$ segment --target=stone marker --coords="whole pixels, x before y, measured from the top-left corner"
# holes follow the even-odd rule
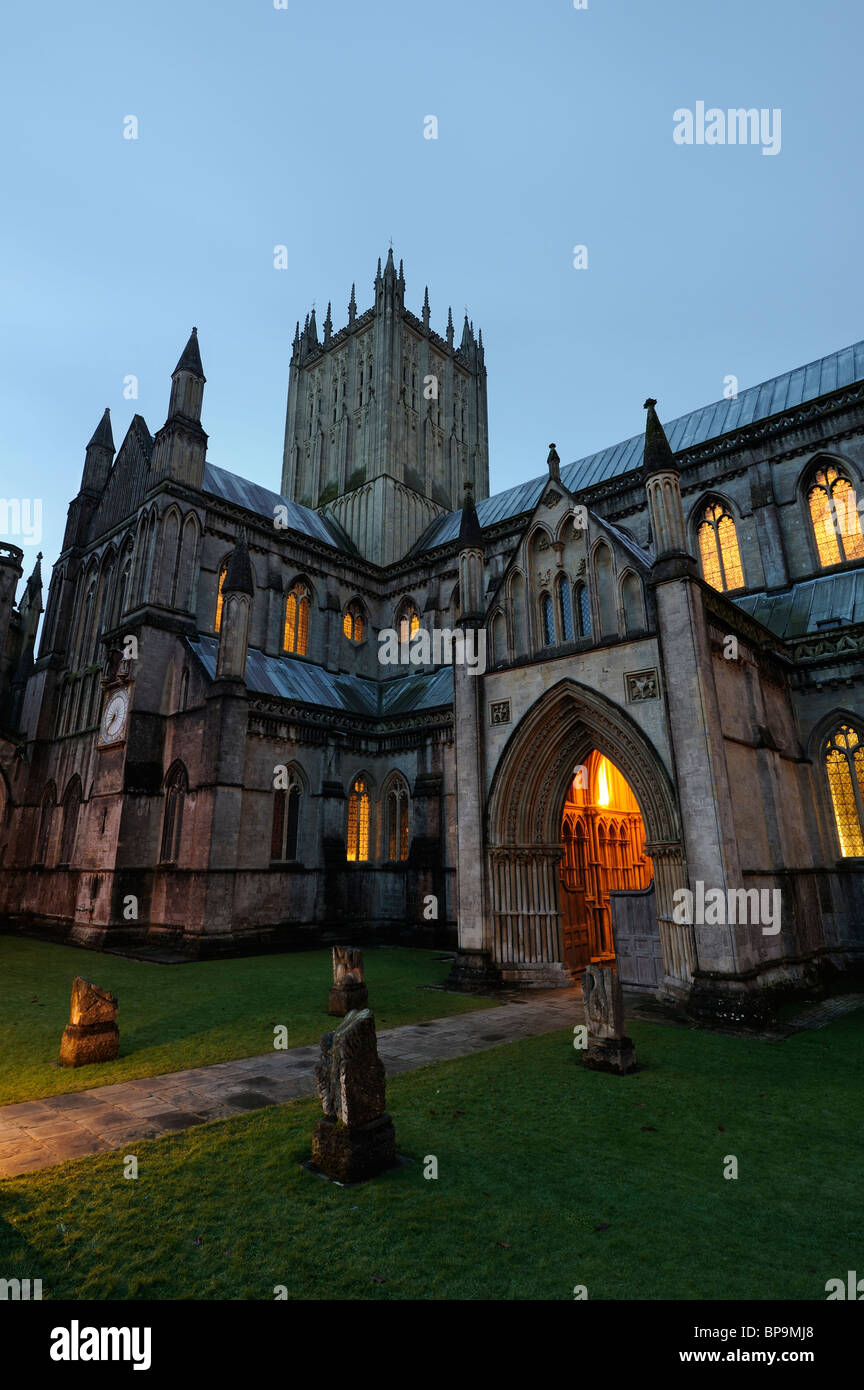
[[[625,1034],[626,1024],[622,988],[616,972],[611,966],[592,964],[586,967],[582,981],[582,990],[588,1028],[588,1045],[582,1056],[583,1065],[592,1069],[624,1075],[636,1069],[635,1045]]]
[[[312,1141],[312,1163],[331,1179],[343,1182],[363,1181],[396,1164],[395,1131],[391,1117],[385,1111],[385,1070],[378,1056],[374,1017],[371,1010],[351,1011],[334,1031],[321,1038],[321,1060],[315,1071],[315,1079],[325,1116],[317,1122]]]
[[[119,1032],[117,1024],[118,1002],[115,996],[80,977],[73,980],[69,1022],[62,1035],[59,1060],[61,1066],[75,1067],[114,1060],[119,1054]]]
[[[346,1016],[350,1011],[365,1008],[368,1002],[368,991],[364,981],[364,970],[362,954],[359,949],[335,946],[332,951],[333,973],[333,985],[330,991],[328,1011],[331,1016]]]

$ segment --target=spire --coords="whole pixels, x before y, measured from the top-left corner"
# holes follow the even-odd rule
[[[318,336],[316,317],[315,309],[313,305],[308,324],[308,337],[310,345],[317,346],[319,341]]]
[[[299,351],[300,343],[300,330],[299,319],[296,323],[294,339],[293,340],[293,347],[295,355]]]
[[[465,484],[462,514],[459,535],[460,549],[483,549],[482,529],[479,522],[473,495],[473,484],[469,479]]]
[[[375,280],[375,286],[376,290],[380,286],[382,279],[382,266],[381,259],[379,256],[377,266],[377,270]]]
[[[254,595],[254,582],[245,529],[241,529],[236,545],[229,558],[222,589],[223,596],[231,592],[236,592]]]
[[[428,329],[430,325],[430,317],[431,313],[429,299],[428,286],[425,286],[422,314],[423,324]]]
[[[110,409],[106,407],[102,416],[86,448],[100,448],[109,451],[113,456],[115,449],[110,418]]]
[[[403,264],[403,260],[400,258],[399,266],[398,281],[400,287],[403,291],[405,287]]]
[[[448,345],[452,348],[454,340],[454,332],[455,334],[452,315],[452,307],[448,307],[448,319],[446,335]]]
[[[643,463],[643,471],[646,477],[660,472],[669,471],[679,472],[672,451],[662,425],[656,413],[657,400],[648,397],[643,406],[648,412],[646,423]]]
[[[550,443],[547,463],[550,480],[560,483],[560,459],[554,443]]]
[[[392,244],[389,249],[383,277],[385,280],[389,279],[396,280],[396,271],[394,262]]]
[[[193,327],[190,337],[174,370],[173,376],[180,372],[184,372],[199,378],[202,382],[206,380],[204,376],[197,335],[197,327]]]
[[[323,328],[324,328],[324,342],[327,343],[332,335],[331,301],[328,301],[327,310]]]
[[[355,321],[357,313],[357,309],[355,293],[355,285],[352,281],[351,294],[348,309],[348,314],[349,324]]]
[[[469,325],[468,315],[466,311],[464,322],[461,342],[460,347],[460,351],[469,351],[473,344],[472,334]]]
[[[115,449],[110,419],[110,410],[106,408],[86,448],[81,489],[100,493],[104,488],[111,470]]]

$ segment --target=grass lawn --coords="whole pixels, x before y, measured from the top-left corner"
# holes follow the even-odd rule
[[[0,1042],[0,1105],[264,1053],[273,1048],[275,1024],[287,1027],[289,1047],[316,1042],[329,1027],[327,1001],[332,975],[330,950],[178,965],[160,965],[8,936],[0,936],[0,978],[3,982],[4,1016]],[[495,1005],[497,1001],[421,988],[442,983],[449,971],[449,962],[435,959],[441,952],[396,947],[367,950],[364,957],[370,999],[378,1030]],[[71,986],[76,973],[115,993],[119,1002],[120,1053],[117,1062],[74,1070],[55,1067],[63,1028],[68,1021]]]
[[[864,1268],[864,1215],[860,1199],[864,1114],[860,1080],[864,1049],[864,1012],[774,1045],[635,1021],[630,1028],[645,1070],[624,1079],[581,1070],[568,1033],[560,1032],[395,1077],[387,1089],[400,1152],[414,1162],[364,1185],[341,1189],[301,1169],[319,1106],[307,1100],[132,1146],[141,1164],[138,1180],[123,1180],[122,1151],[0,1183],[0,1267],[6,1277],[42,1278],[44,1298],[272,1299],[275,1285],[287,1285],[289,1298],[418,1299],[572,1299],[574,1286],[587,1285],[589,1299],[825,1299],[825,1281]],[[727,1154],[738,1157],[738,1180],[722,1177]],[[424,1180],[424,1156],[438,1159],[438,1180]]]

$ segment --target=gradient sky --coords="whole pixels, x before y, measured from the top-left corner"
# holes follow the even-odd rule
[[[108,404],[118,447],[136,410],[154,432],[164,421],[172,370],[193,324],[197,324],[207,382],[203,414],[211,462],[278,490],[289,358],[295,320],[332,298],[335,329],[344,325],[352,280],[360,312],[371,304],[376,259],[392,244],[405,263],[406,302],[417,314],[428,282],[434,327],[443,332],[450,303],[458,329],[466,305],[487,346],[491,491],[542,473],[551,439],[564,463],[640,431],[648,393],[665,420],[721,397],[727,373],[750,385],[864,338],[861,235],[862,59],[864,12],[859,0],[725,0],[593,0],[577,12],[571,0],[293,1],[278,11],[271,0],[144,0],[133,4],[44,1],[5,12],[0,67],[4,194],[0,233],[0,495],[42,498],[45,561],[57,559],[68,503],[79,487],[84,445]],[[770,158],[755,147],[675,145],[672,112],[702,100],[709,106],[782,109],[782,151]],[[122,398],[126,375],[139,377],[139,400]],[[588,245],[588,270],[571,266],[576,244]],[[289,269],[273,269],[273,247],[287,245]],[[438,116],[439,139],[423,139],[424,116]],[[139,118],[139,140],[122,138],[126,115]]]

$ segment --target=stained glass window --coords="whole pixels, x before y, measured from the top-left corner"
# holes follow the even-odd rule
[[[864,751],[856,731],[849,726],[843,725],[827,740],[825,762],[837,830],[843,857],[864,856]]]
[[[297,850],[301,788],[294,774],[288,774],[288,787],[275,790],[271,842],[271,860],[293,862],[297,857]]]
[[[547,646],[553,645],[555,641],[554,612],[552,600],[550,594],[543,594],[541,598],[541,611],[543,644]]]
[[[832,465],[817,472],[808,494],[808,503],[821,567],[826,567],[848,560],[864,558],[864,540],[855,492],[850,482]]]
[[[400,643],[407,643],[419,629],[420,623],[419,617],[416,607],[411,603],[406,603],[401,607],[397,621]]]
[[[735,521],[720,503],[708,503],[697,532],[704,578],[711,586],[720,591],[739,589],[745,585],[737,539]]]
[[[368,862],[369,851],[370,799],[364,778],[356,778],[349,799],[348,816],[347,859],[352,861]]]
[[[343,622],[343,630],[345,637],[354,642],[359,642],[363,640],[365,633],[365,625],[363,611],[358,602],[352,602],[345,611]]]
[[[223,602],[223,588],[228,567],[228,562],[226,560],[220,569],[218,585],[215,621],[214,628],[217,633],[220,631]]]
[[[561,624],[562,640],[568,642],[573,640],[573,621],[569,581],[563,575],[558,582],[558,589],[559,609]]]
[[[301,655],[306,655],[307,648],[311,594],[309,588],[302,581],[298,581],[289,592],[286,603],[283,648],[285,652]]]
[[[386,804],[387,860],[394,862],[407,860],[410,846],[408,803],[408,792],[406,784],[400,779],[394,782],[387,791]]]
[[[590,636],[592,631],[591,624],[590,598],[587,586],[579,583],[576,588],[576,609],[578,617],[580,636]]]

